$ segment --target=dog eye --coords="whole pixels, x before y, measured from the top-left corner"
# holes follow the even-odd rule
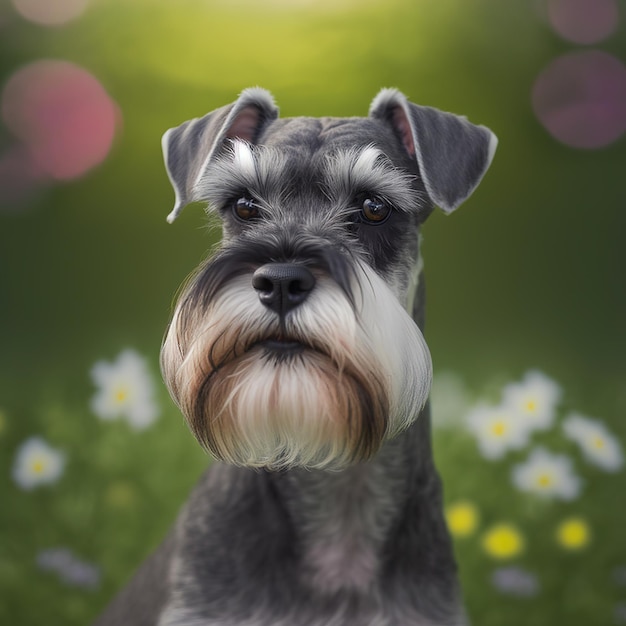
[[[251,198],[245,197],[241,197],[233,203],[233,211],[236,217],[243,221],[247,221],[258,217],[259,213],[259,208]]]
[[[377,199],[367,198],[362,202],[361,214],[365,222],[374,223],[378,224],[383,222],[387,219],[391,212],[390,206]]]

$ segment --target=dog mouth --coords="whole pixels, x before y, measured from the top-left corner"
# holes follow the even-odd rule
[[[297,340],[276,337],[278,338],[270,338],[257,342],[255,345],[264,349],[267,353],[278,356],[289,356],[299,354],[309,347],[305,344]]]

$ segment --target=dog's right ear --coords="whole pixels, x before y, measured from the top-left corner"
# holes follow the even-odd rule
[[[200,199],[195,193],[195,185],[204,173],[212,158],[227,139],[239,138],[249,142],[254,143],[264,125],[278,117],[278,109],[270,93],[262,88],[250,88],[243,91],[236,102],[209,113],[201,118],[193,119],[167,131],[162,137],[162,145],[167,172],[175,192],[175,206],[166,219],[171,224],[187,204]]]

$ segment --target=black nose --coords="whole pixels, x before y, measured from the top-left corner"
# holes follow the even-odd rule
[[[281,316],[285,315],[291,310],[304,302],[315,286],[315,277],[306,267],[297,264],[283,263],[269,263],[262,266],[253,273],[252,286],[257,290],[260,301],[266,306]]]

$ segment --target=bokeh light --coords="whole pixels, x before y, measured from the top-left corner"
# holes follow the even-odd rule
[[[95,77],[85,70],[66,61],[42,60],[19,69],[9,80],[2,93],[2,115],[6,125],[27,147],[34,160],[44,173],[57,180],[70,180],[80,176],[104,160],[112,146],[119,118],[118,108]]]
[[[554,138],[571,147],[590,149],[604,147],[617,140],[626,131],[626,67],[615,57],[602,51],[592,50],[566,54],[552,61],[537,78],[532,91],[532,103],[535,114],[546,129]]]
[[[563,38],[578,44],[593,44],[601,41],[611,35],[618,27],[619,13],[616,0],[549,0],[548,7],[548,18],[555,31]]]
[[[49,26],[55,26],[64,24],[80,16],[86,8],[89,0],[12,0],[14,6],[18,13],[27,19],[38,24]]]

